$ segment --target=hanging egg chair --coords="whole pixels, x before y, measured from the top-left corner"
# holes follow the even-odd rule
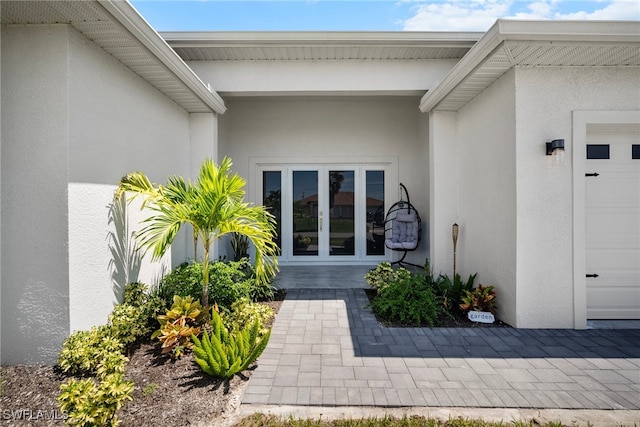
[[[390,207],[385,216],[385,246],[392,250],[402,252],[401,259],[392,263],[402,266],[406,264],[421,267],[417,265],[405,262],[403,262],[408,252],[416,250],[420,243],[422,231],[421,220],[419,213],[410,202],[408,191],[404,185],[400,182],[401,192],[401,199]]]

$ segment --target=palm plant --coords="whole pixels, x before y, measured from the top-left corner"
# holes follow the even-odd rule
[[[212,243],[226,234],[235,233],[246,236],[255,248],[255,267],[256,280],[264,283],[271,280],[277,269],[277,248],[274,242],[275,221],[272,215],[262,206],[254,206],[244,202],[246,180],[236,174],[231,175],[232,160],[226,156],[218,167],[211,159],[206,159],[201,166],[197,180],[193,183],[178,176],[169,177],[166,186],[154,184],[141,172],[130,173],[122,179],[116,192],[116,197],[121,197],[124,192],[132,192],[130,199],[140,196],[144,197],[142,208],[149,208],[154,213],[144,221],[146,225],[136,236],[142,249],[152,251],[153,259],[157,260],[163,256],[173,241],[182,225],[190,224],[193,229],[195,246],[200,240],[203,250],[203,258],[202,262],[203,278],[202,307],[208,308],[209,258]]]

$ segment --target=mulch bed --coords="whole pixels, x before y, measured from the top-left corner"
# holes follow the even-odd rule
[[[223,426],[232,424],[234,414],[253,370],[247,370],[229,380],[219,380],[206,375],[194,362],[192,353],[188,353],[176,360],[161,354],[158,342],[147,341],[142,343],[130,354],[125,377],[134,382],[133,401],[128,401],[118,414],[122,426],[148,427],[165,426]],[[70,378],[54,366],[36,366],[17,365],[1,367],[0,375],[0,426],[64,426],[64,415],[60,411],[56,401],[60,385]],[[278,312],[285,295],[279,291],[274,301],[264,302]]]

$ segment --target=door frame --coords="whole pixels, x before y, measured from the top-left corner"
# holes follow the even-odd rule
[[[346,169],[355,166],[359,167],[362,172],[361,183],[364,183],[364,175],[366,170],[385,169],[385,213],[392,200],[398,196],[392,189],[398,188],[398,156],[368,156],[356,157],[350,156],[340,157],[328,156],[321,157],[249,157],[249,200],[257,205],[261,205],[262,181],[261,172],[269,170],[276,171],[282,171],[281,179],[286,183],[287,170],[298,168],[324,168],[336,170],[342,167]],[[325,265],[338,265],[342,264],[359,265],[375,265],[380,262],[391,260],[391,251],[385,251],[385,256],[367,256],[366,252],[360,256],[344,256],[330,257],[323,259],[313,256],[306,256],[295,259],[291,255],[287,259],[280,257],[279,261],[280,265],[298,265],[302,264]],[[283,195],[282,200],[283,205],[291,201]],[[364,233],[360,233],[356,229],[356,242],[358,235],[362,237]],[[363,207],[357,205],[356,210],[362,212]],[[281,214],[285,217],[285,208]],[[283,237],[285,227],[283,222]]]
[[[574,295],[574,329],[587,329],[587,291],[586,268],[586,184],[585,175],[587,135],[587,124],[640,124],[640,111],[573,111],[573,142],[572,146],[573,172],[573,273]]]

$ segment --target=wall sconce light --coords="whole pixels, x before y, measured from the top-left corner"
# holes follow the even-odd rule
[[[546,156],[552,156],[553,162],[555,166],[560,166],[564,165],[564,158],[565,152],[564,139],[557,139],[550,142],[546,142]]]

